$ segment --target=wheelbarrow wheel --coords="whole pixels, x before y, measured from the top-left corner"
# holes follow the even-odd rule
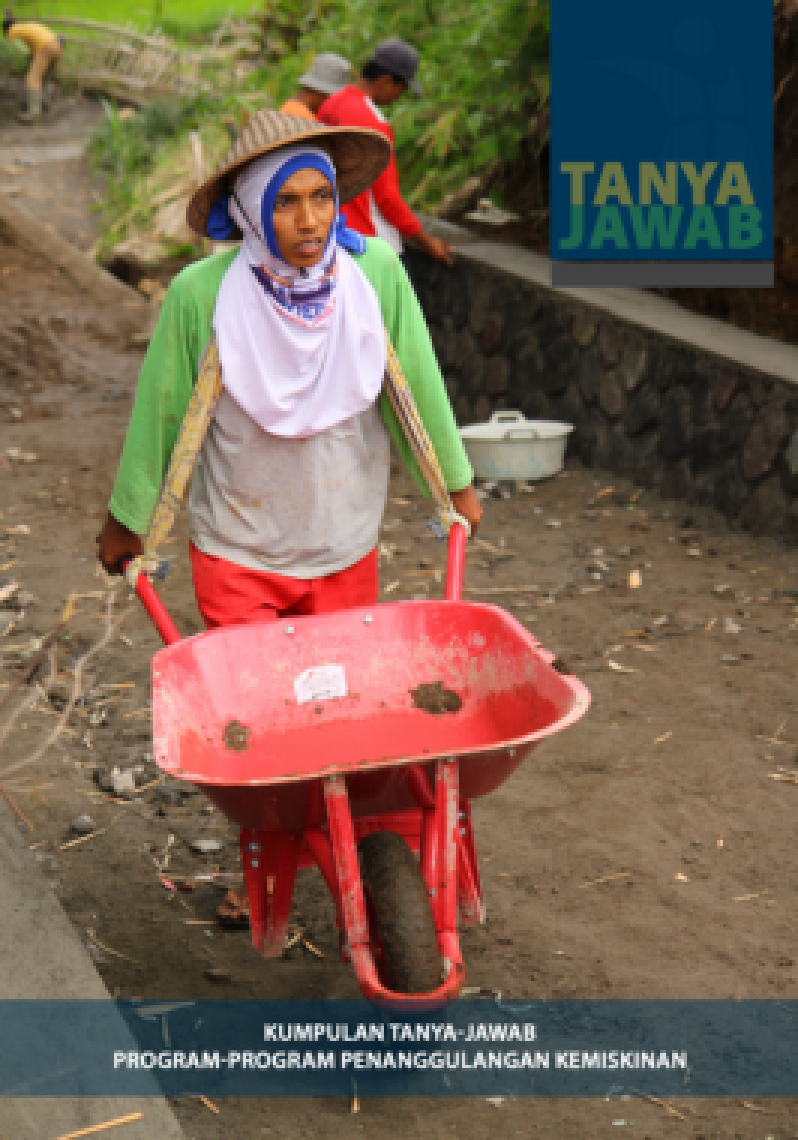
[[[412,852],[401,836],[391,831],[382,831],[369,834],[359,844],[359,856],[372,940],[376,945],[379,970],[387,987],[397,993],[414,994],[429,992],[437,988],[441,981],[441,965],[434,922],[421,869]]]

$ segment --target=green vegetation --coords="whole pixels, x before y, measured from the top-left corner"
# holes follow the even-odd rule
[[[106,202],[111,214],[120,215],[129,211],[134,203],[135,184],[147,178],[163,160],[171,146],[216,117],[218,110],[216,102],[202,96],[195,99],[158,102],[125,119],[111,102],[103,101],[104,116],[92,137],[91,152],[95,167],[108,176]]]
[[[304,16],[296,18],[296,0],[275,0],[268,6],[277,27],[271,34],[269,47],[279,60],[268,76],[267,88],[277,102],[285,97],[316,52],[326,50],[345,55],[359,69],[379,41],[394,35],[411,42],[421,54],[419,77],[425,89],[424,97],[405,96],[388,112],[396,137],[400,175],[411,205],[427,209],[495,159],[513,161],[537,111],[548,98],[549,0],[313,0],[303,6]]]
[[[158,102],[130,116],[104,100],[104,115],[92,137],[91,154],[95,169],[105,177],[105,199],[101,208],[102,226],[101,253],[106,253],[120,240],[132,234],[144,234],[151,243],[156,254],[167,255],[179,252],[200,253],[202,249],[185,225],[185,204],[197,181],[197,160],[192,143],[192,132],[200,145],[202,164],[211,170],[228,148],[243,109],[239,101],[231,98],[226,104],[201,96],[195,99]]]
[[[208,30],[218,25],[226,15],[245,16],[257,6],[252,0],[135,0],[131,3],[120,4],[111,0],[25,0],[17,0],[11,6],[18,19],[37,18],[44,16],[87,19],[124,26],[130,25],[142,31],[158,26],[173,34],[195,33]]]

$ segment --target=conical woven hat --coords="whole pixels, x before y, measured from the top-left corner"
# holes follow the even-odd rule
[[[390,156],[390,143],[384,135],[374,130],[345,127],[330,127],[315,121],[287,115],[264,109],[248,123],[215,172],[193,196],[188,206],[187,219],[192,229],[205,237],[208,216],[215,201],[231,189],[235,178],[246,164],[256,158],[279,148],[303,142],[317,145],[329,153],[336,171],[339,202],[345,204],[373,184],[387,166]],[[230,238],[241,237],[240,232]]]

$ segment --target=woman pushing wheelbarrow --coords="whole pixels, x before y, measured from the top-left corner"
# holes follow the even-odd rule
[[[439,461],[455,508],[475,529],[483,513],[421,311],[399,259],[386,243],[345,228],[338,209],[374,181],[388,164],[390,148],[376,132],[308,126],[291,117],[265,112],[251,123],[223,165],[194,196],[188,217],[199,234],[219,240],[244,239],[241,248],[199,261],[180,274],[169,288],[141,375],[107,521],[99,538],[99,559],[110,573],[119,572],[122,560],[142,554],[141,536],[147,531],[206,346],[215,334],[224,387],[200,450],[189,497],[190,557],[198,605],[208,628],[375,605],[378,594],[377,537],[387,498],[391,436],[425,491],[418,467],[382,385],[387,363],[387,328]],[[238,903],[233,894],[223,911],[234,920]]]
[[[492,607],[464,605],[460,599],[465,535],[478,527],[482,512],[425,323],[404,270],[388,244],[347,230],[338,208],[372,183],[389,162],[389,147],[383,135],[363,129],[333,128],[264,110],[248,124],[218,170],[193,196],[187,217],[196,232],[216,240],[241,240],[240,248],[196,262],[174,278],[143,366],[98,554],[107,571],[126,573],[168,645],[153,661],[153,724],[157,762],[172,775],[196,783],[239,825],[254,945],[268,954],[281,953],[297,868],[317,864],[335,899],[342,945],[367,996],[389,1000],[405,993],[438,1002],[459,992],[463,975],[456,911],[468,922],[484,918],[469,801],[505,780],[539,740],[583,715],[589,699],[579,682],[550,670],[550,658],[512,617]],[[450,536],[445,602],[378,605],[377,539],[387,495],[391,438],[424,493],[433,493]],[[197,601],[209,632],[183,642],[147,581],[189,478],[190,557]],[[226,909],[233,918],[243,900],[230,897]]]

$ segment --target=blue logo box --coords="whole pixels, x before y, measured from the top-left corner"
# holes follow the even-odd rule
[[[773,286],[773,3],[765,0],[650,0],[646,3],[618,0],[599,5],[592,0],[552,0],[551,45],[550,253],[554,286],[627,285],[645,287]]]

